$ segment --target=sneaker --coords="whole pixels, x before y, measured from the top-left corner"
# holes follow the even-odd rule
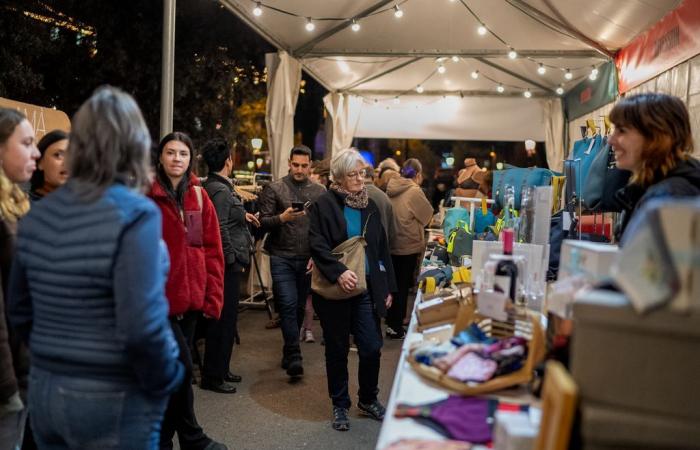
[[[386,337],[393,340],[401,340],[405,338],[406,333],[404,329],[400,327],[399,331],[394,331],[391,327],[387,327],[386,330]]]
[[[332,428],[338,431],[345,431],[349,430],[348,408],[336,407],[334,405],[333,410]]]
[[[375,400],[370,404],[366,404],[358,401],[358,408],[363,414],[372,418],[379,421],[383,420],[386,410],[384,406],[377,400]]]
[[[315,338],[312,331],[309,329],[303,329],[302,336],[302,338],[303,342],[308,343],[313,343],[315,342]]]

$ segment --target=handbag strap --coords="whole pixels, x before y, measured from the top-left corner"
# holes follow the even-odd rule
[[[372,217],[373,212],[370,212],[368,216],[362,231],[362,236],[364,239],[366,232],[367,228],[371,215]]]

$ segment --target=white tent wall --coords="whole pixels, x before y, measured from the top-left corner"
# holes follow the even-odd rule
[[[700,55],[683,63],[632,89],[624,95],[628,96],[648,92],[659,92],[676,96],[683,100],[689,111],[692,132],[694,140],[695,156],[700,158]],[[569,142],[567,154],[573,146],[573,142],[581,138],[580,126],[585,126],[586,119],[592,118],[597,120],[609,114],[615,103],[610,103],[590,113],[572,120],[568,122],[569,132]]]
[[[543,119],[545,127],[545,146],[548,166],[552,170],[559,172],[563,172],[563,162],[565,153],[564,142],[564,123],[563,106],[560,98],[544,100],[544,115]]]
[[[363,99],[353,95],[347,95],[336,93],[329,93],[323,99],[324,105],[330,116],[332,123],[331,153],[326,155],[331,157],[341,150],[351,147],[363,106]]]
[[[403,95],[398,105],[391,102],[381,102],[378,106],[364,105],[355,136],[365,138],[394,138],[417,139],[518,141],[529,139],[544,141],[545,135],[543,103],[533,99],[486,97],[469,97],[461,98],[457,95],[428,99],[419,95]]]
[[[269,80],[268,85],[268,93],[266,105],[266,123],[268,138],[268,145],[271,157],[273,178],[278,179],[286,175],[288,171],[288,155],[294,144],[294,116],[300,88],[301,74],[301,64],[282,50],[275,54],[266,54]]]

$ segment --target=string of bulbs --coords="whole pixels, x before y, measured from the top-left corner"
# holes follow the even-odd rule
[[[254,5],[252,12],[255,17],[261,17],[266,9],[304,20],[306,31],[313,32],[316,27],[315,22],[328,21],[350,21],[350,28],[354,33],[361,30],[360,18],[334,17],[317,17],[307,16],[266,4],[261,1],[251,0]],[[473,17],[478,25],[476,31],[479,36],[491,35],[508,48],[508,58],[514,60],[518,58],[518,54],[515,48],[507,42],[483,21],[469,6],[465,0],[448,0],[452,3],[459,1]],[[565,80],[570,82],[574,77],[574,73],[589,66],[570,67],[564,68],[539,61],[527,55],[526,59],[538,64],[537,73],[542,76],[546,74],[548,68],[562,71]],[[410,0],[399,0],[391,7],[378,10],[363,17],[370,17],[392,11],[396,19],[401,19],[404,15],[404,11],[399,7]],[[436,73],[442,75],[446,73],[447,69],[444,64],[445,58],[437,58],[438,65],[436,70],[430,74],[426,80],[416,86],[414,90],[420,94],[424,91],[423,84]],[[496,84],[496,92],[503,94],[507,85],[484,75],[484,77]],[[599,72],[594,64],[588,77],[592,81],[596,80]],[[556,95],[563,95],[564,91],[562,83],[555,89]],[[532,98],[532,92],[527,87],[523,92],[523,97]],[[472,79],[477,79],[480,71],[476,70],[471,73]],[[459,62],[460,58],[456,56],[451,56],[452,62]],[[522,87],[508,86],[517,89],[523,89]],[[394,100],[399,99],[398,95]]]

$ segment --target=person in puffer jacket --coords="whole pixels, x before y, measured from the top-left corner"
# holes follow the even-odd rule
[[[227,448],[208,437],[197,422],[193,402],[192,382],[193,362],[190,350],[199,318],[219,320],[223,304],[224,259],[218,220],[215,209],[205,189],[199,185],[199,181],[192,173],[192,166],[195,159],[192,141],[185,133],[174,132],[165,136],[159,143],[156,177],[149,194],[161,210],[163,217],[163,237],[167,245],[171,261],[171,270],[166,286],[166,295],[170,304],[170,319],[173,330],[180,346],[180,358],[186,367],[185,379],[180,389],[172,396],[166,412],[161,435],[161,448],[172,448],[172,438],[177,431],[181,448],[189,450],[216,449]]]
[[[8,311],[11,324],[28,343],[31,356],[28,396],[32,432],[39,448],[101,449],[125,448],[158,449],[160,426],[169,396],[183,380],[184,367],[178,360],[178,347],[167,319],[168,307],[163,288],[167,272],[167,253],[161,239],[161,216],[157,207],[139,192],[148,185],[150,136],[140,111],[132,97],[116,88],[102,87],[84,103],[74,117],[68,164],[72,179],[37,203],[19,224],[16,255],[11,271],[8,293]]]

